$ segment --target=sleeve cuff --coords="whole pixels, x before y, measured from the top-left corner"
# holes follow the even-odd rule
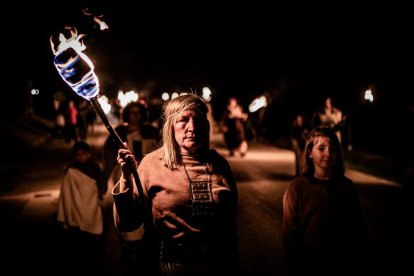
[[[124,177],[122,176],[119,181],[115,184],[112,190],[112,195],[115,196],[120,196],[124,194],[129,194],[131,190],[130,188],[126,188],[126,190],[121,192],[120,189],[121,183],[121,181],[123,185],[126,186],[126,181]]]

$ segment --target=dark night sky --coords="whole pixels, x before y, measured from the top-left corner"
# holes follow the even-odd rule
[[[13,9],[14,19],[3,23],[9,43],[5,52],[12,62],[7,68],[11,68],[11,90],[16,91],[9,98],[21,98],[27,80],[44,91],[45,102],[58,89],[72,93],[60,79],[53,66],[48,36],[58,33],[66,25],[72,25],[85,35],[86,53],[93,59],[103,93],[142,86],[149,81],[155,81],[154,94],[164,90],[189,89],[198,91],[205,85],[211,87],[219,105],[230,94],[238,95],[246,105],[264,90],[269,92],[276,106],[288,106],[291,112],[312,110],[329,94],[345,112],[351,112],[360,104],[361,92],[371,86],[377,94],[378,113],[383,114],[390,111],[387,116],[403,118],[401,125],[407,124],[406,117],[413,114],[408,112],[414,104],[412,88],[414,53],[412,33],[413,17],[407,14],[409,10],[403,7],[355,6],[305,6],[283,7],[275,3],[269,6],[262,6],[257,2],[245,5],[235,4],[204,4],[199,2],[184,6],[176,2],[145,4],[141,2],[119,0],[115,1],[69,1],[46,8],[37,3],[24,4],[20,3]],[[102,18],[110,27],[109,31],[101,32],[90,17],[82,14],[82,7],[87,7],[96,14],[103,14]]]
[[[65,7],[63,2],[55,7],[44,8],[32,3],[21,11],[17,10],[19,27],[12,28],[19,45],[15,49],[24,49],[22,59],[35,63],[36,71],[31,66],[23,73],[37,84],[60,85],[51,62],[52,55],[48,40],[49,36],[58,32],[66,25],[75,25],[81,33],[87,34],[85,41],[87,54],[95,61],[95,68],[100,77],[103,90],[114,90],[128,86],[134,87],[147,80],[156,80],[161,89],[189,88],[211,83],[224,93],[257,93],[266,88],[273,88],[280,79],[295,83],[300,89],[329,94],[344,92],[358,85],[364,86],[380,82],[384,85],[397,81],[399,86],[413,74],[403,67],[412,68],[413,56],[409,28],[411,20],[403,15],[403,8],[398,11],[377,12],[371,8],[363,11],[355,7],[326,7],[324,11],[317,11],[318,7],[287,8],[252,5],[226,7],[213,4],[182,7],[155,3],[150,6],[122,1],[70,1],[70,6]],[[102,33],[96,26],[91,17],[82,14],[82,7],[88,7],[92,12],[105,15],[101,18],[108,23],[110,30]]]

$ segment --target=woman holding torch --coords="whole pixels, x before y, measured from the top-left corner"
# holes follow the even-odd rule
[[[123,174],[113,190],[115,225],[122,231],[132,231],[145,222],[146,231],[152,231],[156,238],[158,262],[157,274],[162,275],[212,275],[219,272],[236,276],[239,272],[239,260],[238,241],[235,221],[238,203],[237,186],[231,169],[226,159],[209,147],[209,123],[207,119],[208,108],[202,99],[193,93],[177,97],[166,104],[164,111],[164,123],[162,131],[162,144],[161,148],[145,156],[138,167],[139,178],[142,186],[145,210],[140,203],[139,192],[133,184],[132,172],[138,169],[133,155],[129,149],[119,149],[118,154],[118,161],[121,165]]]

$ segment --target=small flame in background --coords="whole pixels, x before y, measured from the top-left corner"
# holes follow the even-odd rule
[[[94,70],[94,65],[87,55],[83,53],[86,48],[81,39],[86,35],[82,34],[78,35],[76,28],[72,27],[66,27],[65,29],[70,32],[70,37],[66,38],[61,32],[59,35],[59,44],[55,47],[53,40],[53,36],[50,37],[51,48],[55,56],[54,60],[54,64],[59,74],[66,83],[79,95],[89,100],[97,96],[99,92],[99,82]]]
[[[364,99],[370,102],[373,102],[374,98],[372,91],[369,89],[368,88],[365,92],[364,97]]]
[[[102,31],[109,29],[109,27],[106,23],[106,22],[101,19],[104,16],[102,15],[95,15],[90,12],[88,8],[84,8],[83,10],[83,14],[88,15],[86,16],[91,16],[93,19],[97,24]]]
[[[251,112],[255,112],[261,108],[267,106],[267,100],[265,96],[261,96],[259,97],[254,99],[249,106],[249,111]]]

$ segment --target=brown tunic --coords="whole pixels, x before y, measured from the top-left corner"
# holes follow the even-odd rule
[[[235,224],[238,200],[237,186],[231,169],[226,159],[219,155],[215,150],[210,150],[207,157],[195,156],[183,156],[183,162],[185,166],[181,166],[176,170],[171,170],[164,166],[162,160],[162,150],[158,150],[145,156],[139,166],[138,171],[148,205],[151,213],[146,215],[151,217],[152,224],[162,244],[166,248],[164,253],[167,262],[187,263],[204,263],[209,269],[217,264],[218,269],[229,265],[233,267],[237,266],[238,258],[237,234]],[[119,229],[129,231],[138,227],[143,222],[144,217],[137,203],[138,199],[136,187],[133,195],[131,190],[119,194],[119,182],[113,189],[115,223]],[[199,218],[192,215],[191,192],[188,179],[193,180],[211,181],[213,212],[211,216]],[[179,252],[183,249],[192,253],[186,258],[187,252]]]
[[[289,185],[284,195],[283,204],[284,213],[283,222],[283,240],[288,264],[291,274],[300,274],[309,271],[325,274],[337,273],[331,269],[341,269],[355,267],[367,248],[367,235],[356,187],[352,181],[345,177],[329,180],[319,180],[312,177],[299,176]]]

